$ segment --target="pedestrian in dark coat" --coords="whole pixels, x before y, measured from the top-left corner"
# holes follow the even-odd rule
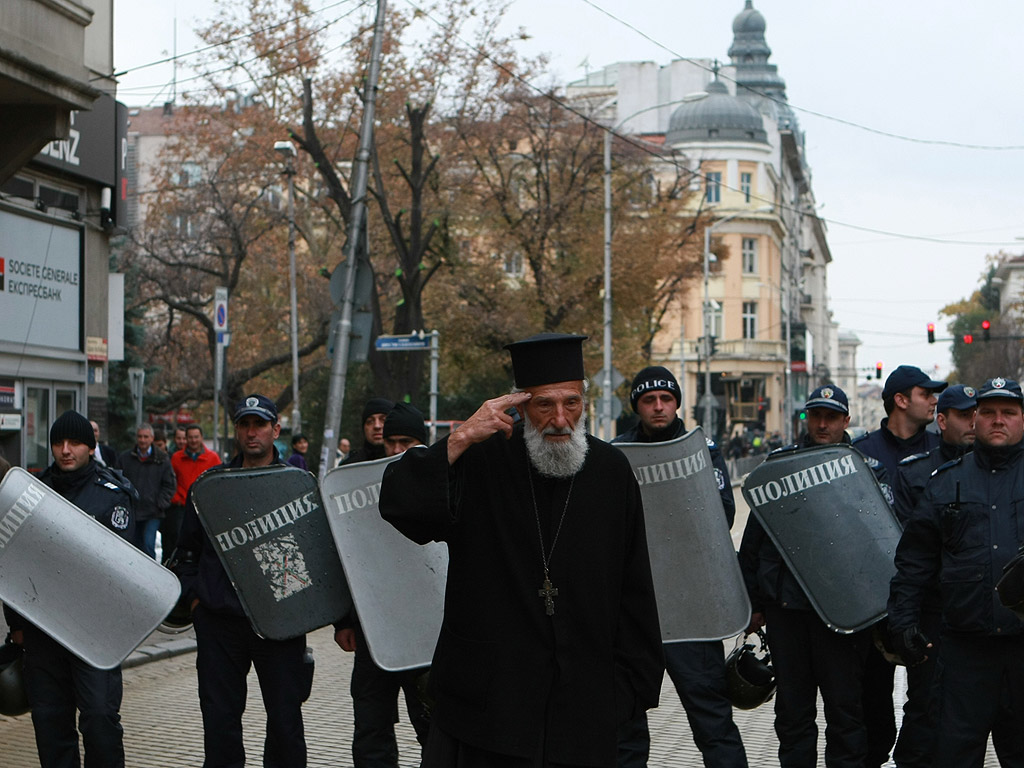
[[[117,466],[132,483],[139,495],[136,511],[136,528],[134,544],[152,558],[156,558],[155,544],[157,532],[175,493],[177,485],[170,458],[164,451],[154,445],[154,431],[150,424],[140,424],[136,432],[136,446],[118,457]]]

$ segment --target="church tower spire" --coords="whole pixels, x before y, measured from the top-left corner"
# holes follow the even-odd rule
[[[752,0],[745,0],[745,7],[734,19],[732,26],[734,39],[728,52],[736,71],[737,95],[752,104],[761,112],[771,116],[779,122],[781,127],[791,125],[795,119],[786,102],[785,80],[778,74],[776,65],[768,63],[771,51],[765,40],[766,23],[762,14],[754,8]]]

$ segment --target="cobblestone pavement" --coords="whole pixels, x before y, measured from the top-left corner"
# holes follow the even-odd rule
[[[128,768],[199,768],[202,764],[202,729],[197,694],[194,641],[190,634],[171,636],[155,634],[126,662],[122,711]],[[312,694],[304,709],[310,768],[344,768],[351,765],[352,709],[348,689],[353,657],[343,652],[333,643],[333,631],[327,627],[307,636],[317,662]],[[702,763],[674,689],[666,677],[661,707],[648,713],[652,740],[650,768],[700,768]],[[735,711],[735,719],[742,734],[751,768],[778,768],[772,708],[770,703],[752,711]],[[0,768],[30,768],[38,766],[30,715],[14,718],[0,716]],[[248,706],[243,720],[249,766],[261,765],[264,711],[255,674],[250,673]],[[418,765],[418,746],[404,711],[397,727],[402,768]],[[746,517],[746,506],[739,500],[734,537],[738,543]],[[902,669],[897,671],[896,700],[901,706],[904,687]],[[988,768],[999,765],[990,749],[984,765]],[[819,730],[823,734],[824,726],[819,707]],[[823,751],[823,736],[818,747]]]

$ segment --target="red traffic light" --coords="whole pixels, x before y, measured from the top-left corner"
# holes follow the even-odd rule
[[[969,334],[965,334],[964,336],[963,334],[963,343],[968,345],[973,343],[973,335]]]
[[[935,343],[935,327],[934,323],[928,323],[927,327],[927,331],[928,343]]]
[[[991,325],[990,321],[986,319],[987,320],[983,320],[981,326],[983,330],[983,338],[986,342],[990,340],[990,331]]]
[[[983,320],[981,325],[984,330],[986,330],[990,329],[991,325],[989,320]]]
[[[883,363],[880,361],[876,363],[875,372],[875,378],[880,380],[881,376],[883,367]]]

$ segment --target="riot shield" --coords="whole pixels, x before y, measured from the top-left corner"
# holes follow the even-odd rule
[[[160,624],[177,600],[181,589],[175,575],[21,468],[12,468],[0,484],[0,599],[88,664],[101,669],[114,669]]]
[[[695,640],[719,640],[737,635],[749,625],[751,609],[719,493],[718,485],[704,433],[698,428],[677,439],[654,443],[615,443],[629,459],[641,490],[654,585],[664,642]]]
[[[445,544],[433,542],[421,546],[408,539],[380,517],[378,505],[381,482],[385,467],[399,457],[346,465],[332,470],[325,477],[322,486],[334,539],[351,588],[355,606],[373,660],[382,670],[397,671],[429,665],[441,627],[449,552]]]
[[[279,640],[292,638],[326,625],[344,616],[351,607],[351,598],[330,533],[326,514],[315,477],[292,466],[273,465],[259,468],[225,468],[207,471],[194,483],[191,493],[200,519],[232,583],[255,631],[264,638]]]
[[[885,616],[890,581],[895,572],[894,555],[902,530],[863,456],[849,445],[837,444],[775,453],[748,475],[743,486],[743,495],[821,619],[834,631],[848,634],[870,626]]]

